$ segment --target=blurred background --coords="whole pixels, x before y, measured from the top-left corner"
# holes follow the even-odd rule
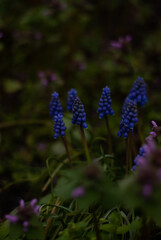
[[[1,216],[16,205],[19,198],[29,199],[39,195],[45,179],[46,159],[51,156],[51,169],[61,162],[65,151],[61,141],[53,139],[53,124],[48,112],[52,92],[59,92],[64,111],[64,117],[67,128],[67,137],[71,140],[73,147],[77,150],[80,140],[79,134],[76,128],[71,126],[71,114],[66,112],[67,93],[71,88],[75,88],[86,109],[89,128],[87,132],[87,137],[92,149],[93,157],[98,157],[98,144],[91,144],[97,136],[106,137],[104,121],[98,119],[97,108],[102,89],[106,85],[110,87],[115,115],[109,118],[117,155],[124,153],[123,140],[116,136],[118,130],[122,105],[124,100],[137,76],[144,77],[147,87],[149,101],[145,108],[140,110],[142,132],[143,138],[149,134],[151,119],[161,124],[161,109],[160,104],[161,76],[160,72],[161,60],[161,31],[160,0],[129,0],[125,1],[119,0],[55,0],[0,0],[0,116],[0,179],[0,205],[3,206],[0,214]]]

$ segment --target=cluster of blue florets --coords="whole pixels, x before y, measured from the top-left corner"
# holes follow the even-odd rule
[[[77,96],[74,102],[72,110],[73,114],[72,123],[75,124],[82,126],[83,128],[87,128],[88,126],[86,122],[86,115],[85,111],[84,106],[78,97]]]
[[[73,104],[75,99],[77,96],[77,91],[75,89],[71,89],[68,93],[67,104],[67,111],[72,111]]]
[[[114,110],[113,112],[111,105],[112,101],[110,95],[110,91],[109,87],[105,86],[107,87],[103,88],[102,94],[99,102],[99,107],[97,111],[99,114],[99,118],[101,119],[105,116],[109,115],[113,115],[114,114]]]
[[[129,93],[128,98],[134,101],[141,106],[144,106],[148,100],[147,95],[146,87],[146,83],[145,83],[143,78],[139,77],[138,77],[136,81],[134,83]]]
[[[59,98],[59,94],[56,92],[55,91],[52,95],[52,98],[50,102],[49,109],[49,115],[52,116],[53,120],[55,118],[53,117],[59,114],[62,114],[62,109],[63,111]]]
[[[138,121],[137,116],[137,112],[136,103],[134,101],[130,100],[124,105],[124,109],[122,113],[122,117],[119,127],[119,132],[117,134],[119,137],[124,136],[122,137],[127,138],[129,133],[130,129],[133,131],[134,126]]]
[[[50,117],[51,115],[54,121],[54,137],[55,139],[59,137],[59,135],[63,137],[65,136],[65,131],[66,129],[65,124],[63,120],[63,116],[62,109],[63,111],[59,97],[59,94],[56,92],[55,91],[52,95],[52,97],[49,107],[49,111]]]
[[[66,129],[65,124],[63,120],[63,115],[59,114],[55,116],[54,119],[54,133],[55,131],[54,137],[55,139],[59,137],[59,135],[63,137],[65,136],[65,131]]]

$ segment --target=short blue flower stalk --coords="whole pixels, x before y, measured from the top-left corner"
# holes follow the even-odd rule
[[[77,91],[75,89],[71,89],[68,93],[67,104],[67,111],[72,111],[73,104],[75,99],[77,96]]]
[[[55,116],[59,114],[63,114],[62,111],[63,110],[60,102],[59,95],[57,92],[55,92],[52,94],[52,98],[50,102],[49,109],[49,114],[54,120],[54,116]]]
[[[76,97],[74,101],[72,110],[73,114],[72,123],[75,124],[79,125],[80,127],[80,131],[84,146],[87,159],[88,162],[92,161],[90,160],[90,156],[88,148],[87,142],[85,137],[84,128],[88,128],[88,126],[86,122],[86,115],[85,111],[84,106],[78,97]]]
[[[23,199],[20,200],[20,205],[16,209],[15,215],[8,215],[10,214],[5,215],[5,218],[12,224],[21,224],[23,228],[24,232],[27,232],[29,227],[30,227],[30,221],[33,217],[35,215],[39,215],[39,211],[40,205],[36,205],[37,201],[37,199],[35,199],[31,200],[30,204],[26,205]]]
[[[99,112],[99,117],[100,119],[105,118],[108,133],[108,137],[109,151],[111,155],[113,151],[112,150],[112,143],[111,132],[108,119],[108,115],[113,115],[114,113],[114,112],[111,106],[112,100],[111,101],[110,91],[109,87],[105,86],[107,87],[103,88],[101,97],[99,103],[99,108],[97,110],[98,114]]]
[[[130,165],[130,170],[132,166],[131,155],[131,135],[133,131],[134,127],[134,126],[138,121],[137,117],[137,113],[136,102],[132,101],[134,100],[129,100],[124,103],[122,113],[122,118],[119,127],[119,132],[116,134],[120,137],[122,137],[123,136],[126,140],[126,174],[128,174],[129,170],[129,163]],[[130,160],[130,164],[129,162]]]
[[[54,116],[54,138],[57,139],[60,135],[62,139],[65,147],[66,151],[69,161],[70,166],[71,168],[73,167],[72,164],[72,160],[70,156],[70,153],[69,153],[67,141],[65,135],[66,128],[65,124],[63,120],[63,115],[61,114],[57,114],[59,115]]]

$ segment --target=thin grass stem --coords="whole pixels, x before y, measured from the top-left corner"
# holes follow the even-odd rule
[[[111,138],[112,134],[111,136],[111,130],[109,124],[108,118],[109,117],[105,116],[105,120],[108,134],[108,139],[109,153],[112,154],[113,153],[112,142],[112,136]]]
[[[88,147],[85,135],[84,130],[81,124],[80,127],[80,131],[84,146],[86,157],[89,164],[91,161],[91,160]]]
[[[69,152],[68,147],[67,141],[65,135],[63,138],[62,136],[62,140],[64,144],[66,151],[69,162],[70,168],[73,168],[72,160]]]

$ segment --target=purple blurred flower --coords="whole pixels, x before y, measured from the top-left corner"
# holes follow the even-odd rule
[[[158,127],[158,126],[155,121],[152,121],[153,128],[154,127]]]
[[[154,139],[157,135],[154,131],[151,131],[150,134]]]
[[[131,35],[127,35],[123,38],[124,37],[119,37],[117,41],[112,41],[110,42],[110,46],[115,48],[120,49],[125,45],[129,43],[132,39]]]
[[[85,191],[84,187],[80,186],[76,188],[72,191],[71,195],[73,199],[74,198],[75,199],[76,198],[83,197],[85,195]]]
[[[0,39],[3,38],[4,34],[3,32],[0,32]]]
[[[28,221],[24,221],[23,224],[23,228],[25,232],[28,231],[29,223]]]
[[[62,11],[66,10],[67,6],[68,5],[64,2],[61,2],[60,7],[60,8]]]
[[[111,46],[115,48],[120,49],[122,48],[122,44],[118,42],[114,41],[111,41],[110,43],[110,47]]]
[[[38,74],[39,79],[40,78],[44,78],[45,77],[45,73],[43,71],[39,71]]]
[[[47,146],[46,143],[43,142],[39,142],[37,145],[37,149],[40,151],[45,151]]]
[[[43,15],[46,16],[47,16],[51,15],[51,11],[48,9],[47,9],[43,11]]]
[[[145,184],[142,189],[142,195],[145,197],[149,197],[151,194],[153,189],[151,184]]]
[[[18,217],[17,216],[13,216],[8,214],[4,216],[6,217],[4,218],[8,219],[11,223],[17,223],[18,221]]]
[[[40,205],[34,205],[37,203],[37,199],[32,199],[29,205],[25,205],[25,203],[23,199],[21,199],[19,205],[16,210],[16,214],[14,215],[5,215],[5,218],[9,220],[10,223],[15,223],[13,224],[19,223],[23,226],[23,230],[26,231],[28,231],[29,223],[30,219],[34,216],[32,215],[38,215],[39,213],[39,211]]]
[[[41,79],[41,82],[43,86],[47,86],[48,84],[48,80],[46,78],[42,78],[44,79]]]
[[[53,72],[50,76],[50,79],[53,83],[56,79],[56,76]]]
[[[37,31],[34,35],[34,38],[37,40],[41,40],[42,36],[42,34],[38,32]]]
[[[132,39],[131,35],[126,35],[125,38],[125,42],[129,43]]]
[[[160,181],[161,181],[161,167],[157,172],[157,176]]]

